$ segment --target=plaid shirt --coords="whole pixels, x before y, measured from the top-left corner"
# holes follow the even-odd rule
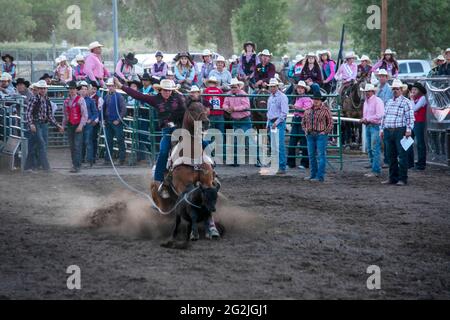
[[[414,129],[414,110],[411,101],[403,96],[399,96],[401,97],[391,99],[387,103],[385,107],[385,113],[381,125],[381,130],[388,128],[402,128],[406,127],[408,131]]]
[[[51,122],[54,126],[58,126],[56,120],[53,115],[52,108],[49,98],[47,96],[43,97],[36,95],[29,102],[26,114],[26,119],[29,125],[34,124],[39,121],[46,123]]]
[[[305,111],[302,121],[302,126],[304,130],[307,134],[312,134],[310,133],[316,132],[328,134],[332,133],[333,127],[333,120],[331,112],[327,106],[323,102],[319,108],[313,107]]]

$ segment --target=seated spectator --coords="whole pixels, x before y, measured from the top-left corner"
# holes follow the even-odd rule
[[[238,78],[239,74],[240,65],[239,58],[237,55],[233,55],[229,60],[230,64],[229,66],[229,70],[231,74],[232,78]]]
[[[168,66],[163,60],[163,54],[160,50],[155,53],[155,57],[157,61],[156,63],[152,65],[151,70],[151,76],[160,78],[161,79],[165,79],[167,75],[168,67]]]
[[[189,53],[185,52],[178,54],[175,58],[176,63],[175,68],[175,73],[176,83],[180,84],[183,88],[190,88],[194,81],[196,74],[194,64],[192,58]]]
[[[8,73],[4,72],[1,76],[0,81],[0,94],[2,98],[16,94],[16,92],[14,87],[12,84],[12,76]]]
[[[24,78],[18,78],[14,85],[16,87],[17,93],[18,94],[26,97],[24,101],[25,105],[27,105],[33,95],[31,91],[29,90],[30,84],[30,82],[25,80]]]
[[[447,48],[445,52],[445,56],[446,62],[441,65],[438,72],[438,75],[450,76],[450,48]]]
[[[198,73],[198,77],[199,83],[203,85],[208,78],[210,77],[210,73],[214,70],[214,65],[212,57],[212,53],[210,50],[206,49],[207,50],[204,50],[202,54],[203,64],[201,69]]]
[[[1,66],[1,72],[0,74],[5,73],[5,72],[10,74],[12,78],[13,82],[16,76],[16,65],[13,63],[15,58],[8,54],[1,56],[3,62]]]
[[[137,77],[135,69],[135,65],[139,62],[138,61],[135,57],[134,53],[130,52],[118,61],[115,72],[115,75],[123,81],[129,82],[134,81]]]
[[[218,87],[222,89],[223,91],[227,91],[229,90],[229,86],[231,82],[231,73],[225,68],[226,66],[226,62],[224,57],[223,56],[219,56],[216,61],[216,69],[215,69],[211,71],[208,78],[214,77],[218,82]]]
[[[59,65],[56,70],[55,76],[56,80],[57,78],[61,84],[67,84],[67,83],[72,81],[73,75],[72,69],[69,65],[65,56],[61,56]]]
[[[74,69],[74,77],[76,81],[79,81],[86,80],[87,76],[84,70],[85,62],[84,56],[82,55],[77,55],[76,57],[77,65]]]
[[[322,70],[319,64],[317,56],[313,53],[309,53],[306,57],[305,65],[304,65],[300,75],[300,80],[304,81],[308,79],[311,79],[320,86],[320,84],[321,86],[323,81]]]

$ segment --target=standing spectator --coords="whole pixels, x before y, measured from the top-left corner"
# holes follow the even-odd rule
[[[384,52],[382,60],[380,60],[373,66],[371,71],[374,72],[378,70],[379,69],[383,69],[387,71],[389,76],[396,79],[398,77],[399,69],[399,65],[396,59],[395,58],[395,54],[392,50],[388,49]]]
[[[411,101],[404,96],[402,90],[407,90],[407,85],[403,85],[402,81],[395,79],[391,87],[394,94],[394,98],[388,101],[385,107],[385,113],[381,125],[381,137],[385,139],[389,161],[389,179],[382,184],[395,184],[399,186],[406,186],[408,177],[408,164],[407,153],[403,148],[400,142],[404,137],[411,137],[414,126],[414,110]]]
[[[446,62],[441,65],[438,72],[438,75],[450,76],[450,48],[447,48],[445,52],[445,56]]]
[[[160,50],[155,53],[156,63],[152,65],[151,70],[151,74],[153,77],[157,77],[161,79],[165,79],[167,75],[168,67],[168,66],[163,60],[163,54]]]
[[[256,54],[256,44],[252,42],[248,41],[243,46],[244,50],[241,56],[240,61],[240,69],[239,76],[240,80],[244,81],[249,83],[247,84],[253,85],[254,83],[256,67],[260,62],[259,58]]]
[[[32,92],[29,90],[30,84],[30,82],[25,80],[24,78],[18,78],[14,85],[15,85],[17,92],[17,94],[21,95],[26,97],[24,101],[24,104],[27,105],[33,96]]]
[[[124,166],[125,162],[126,154],[124,131],[122,120],[126,113],[126,102],[122,95],[116,91],[115,84],[111,78],[106,84],[108,90],[108,94],[104,98],[103,119],[105,123],[105,134],[109,151],[105,151],[105,165],[111,164],[114,150],[113,146],[114,142],[113,138],[116,138],[119,149],[119,164]]]
[[[241,95],[244,97],[237,97],[231,96],[225,98],[223,108],[226,112],[230,114],[233,121],[233,129],[236,134],[236,130],[242,130],[245,134],[245,138],[248,142],[249,146],[256,146],[257,166],[260,167],[257,145],[252,136],[248,136],[248,131],[252,129],[252,125],[250,107],[250,101],[248,97],[246,97],[247,94],[242,89],[244,83],[235,78],[233,78],[230,85],[232,95]],[[234,165],[235,167],[239,166],[237,158],[237,146],[238,142],[235,138],[234,157]],[[249,148],[250,150],[253,148]],[[244,160],[245,162],[245,155]]]
[[[381,173],[380,157],[381,151],[380,126],[384,113],[384,103],[380,98],[376,96],[376,89],[374,85],[370,84],[366,84],[365,88],[360,88],[365,94],[366,98],[364,103],[363,112],[363,117],[361,120],[362,124],[366,125],[366,139],[368,147],[368,153],[372,171],[364,176],[370,178],[375,177],[379,177]]]
[[[64,128],[57,123],[52,113],[52,109],[48,95],[47,97],[48,85],[44,80],[41,80],[34,85],[38,90],[38,95],[33,97],[28,106],[26,116],[26,120],[31,133],[30,138],[32,147],[30,152],[28,154],[26,165],[26,170],[33,170],[34,157],[38,157],[38,162],[37,167],[41,166],[47,173],[50,169],[47,154],[48,132],[48,123],[50,123],[57,127],[62,134],[64,132]]]
[[[64,102],[64,110],[63,127],[67,128],[68,139],[71,152],[72,166],[71,173],[76,173],[80,172],[81,164],[83,141],[83,129],[88,119],[88,113],[85,100],[77,93],[77,85],[75,81],[68,82],[69,96]]]
[[[211,122],[210,128],[217,129],[223,134],[225,133],[224,116],[224,112],[223,108],[224,98],[221,96],[213,96],[217,94],[221,95],[224,92],[218,87],[219,81],[213,76],[206,81],[206,87],[207,87],[204,91],[205,96],[205,100],[208,102],[211,107],[210,114],[209,118]]]
[[[233,55],[229,60],[230,64],[229,66],[229,70],[231,74],[232,78],[238,78],[239,76],[240,62],[239,58],[237,55]]]
[[[90,98],[95,102],[99,116],[100,119],[100,112],[102,112],[104,101],[102,97],[100,95],[98,91],[100,86],[96,83],[92,83],[91,86]],[[94,157],[93,163],[95,164],[98,157],[98,138],[100,130],[100,123],[98,123],[94,126],[93,131],[92,139],[93,143],[93,159]]]
[[[203,64],[200,71],[199,70],[199,75],[198,79],[199,83],[203,85],[207,79],[211,76],[210,73],[214,70],[214,66],[212,58],[212,53],[210,50],[206,49],[207,50],[204,50],[202,54]]]
[[[218,81],[218,86],[224,91],[228,91],[231,80],[232,79],[231,74],[225,67],[226,67],[226,62],[224,57],[223,56],[219,56],[216,61],[216,69],[212,70],[209,75],[209,78],[212,77],[216,78]]]
[[[384,69],[381,69],[376,73],[379,83],[377,95],[383,102],[385,107],[387,103],[387,102],[393,98],[393,92],[389,85],[388,84],[389,76],[388,72]],[[383,138],[384,150],[384,159],[383,163],[384,163],[383,167],[384,169],[388,168],[389,163],[389,159],[387,155],[387,151],[386,142]]]
[[[326,151],[328,140],[328,135],[332,132],[333,126],[333,122],[332,115],[328,107],[323,102],[322,96],[319,92],[315,92],[313,98],[313,107],[307,110],[306,111],[302,120],[302,125],[306,133],[307,139],[309,157],[310,167],[311,168],[309,177],[305,178],[306,181],[324,182],[326,171]],[[318,162],[317,159],[317,153],[318,155]]]
[[[301,164],[298,169],[304,170],[309,168],[309,160],[306,137],[302,136],[306,134],[302,126],[302,121],[305,111],[312,108],[313,103],[312,99],[308,97],[303,97],[310,89],[304,81],[300,81],[296,87],[296,93],[300,96],[296,98],[294,107],[295,111],[293,121],[290,139],[289,141],[288,158],[288,165],[291,169],[296,167],[296,149],[299,142],[302,154]]]
[[[99,123],[99,113],[97,108],[96,101],[90,97],[90,86],[86,81],[82,81],[78,88],[80,96],[85,100],[86,107],[87,111],[87,120],[85,125],[83,129],[83,160],[86,155],[86,160],[90,167],[92,168],[95,159],[94,150],[94,143],[93,139],[94,129]]]
[[[10,54],[6,54],[1,57],[3,61],[2,65],[1,66],[1,72],[0,74],[5,73],[5,72],[10,74],[12,78],[12,80],[14,80],[16,76],[16,65],[12,62],[14,62],[14,56],[13,58]]]
[[[175,58],[176,63],[175,68],[175,73],[176,83],[180,84],[184,89],[190,89],[190,88],[194,81],[196,73],[192,58],[189,53],[185,52],[178,54]]]
[[[320,55],[320,60],[323,77],[324,80],[322,84],[322,88],[328,93],[331,93],[333,86],[334,79],[336,72],[336,65],[335,61],[331,59],[331,52],[329,51],[323,51]]]
[[[60,83],[64,85],[72,81],[73,73],[72,67],[68,65],[67,59],[64,55],[60,57],[60,62],[56,70],[55,74],[55,78],[59,80]]]
[[[10,95],[14,95],[16,92],[14,87],[12,84],[12,77],[8,72],[7,74],[6,72],[2,74],[0,78],[0,97],[8,96]]]
[[[266,49],[265,49],[257,55],[260,57],[261,61],[256,67],[255,74],[255,89],[259,88],[263,88],[267,87],[271,79],[275,78],[276,70],[275,65],[270,62],[273,55]],[[277,89],[280,84],[277,84]]]
[[[427,107],[428,107],[426,95],[427,95],[427,90],[421,83],[417,82],[413,84],[410,98],[414,112],[414,116],[415,120],[414,127],[412,133],[412,137],[415,141],[417,147],[418,159],[417,163],[414,163],[415,158],[414,155],[414,147],[411,147],[408,151],[408,168],[414,168],[421,171],[425,170],[426,166],[426,160],[427,152],[425,138],[426,121],[427,113]]]
[[[313,82],[318,84],[319,86],[322,85],[323,79],[322,74],[322,70],[319,64],[316,54],[311,52],[306,57],[306,61],[300,75],[300,80],[304,81],[310,78]]]
[[[123,81],[130,82],[136,79],[137,77],[135,69],[135,65],[138,63],[138,59],[135,58],[135,54],[131,52],[129,53],[119,60],[116,66],[115,73],[116,76]]]
[[[87,76],[85,72],[85,59],[83,55],[77,55],[76,57],[77,65],[74,69],[74,77],[76,81],[81,81],[86,80]]]
[[[371,61],[369,57],[367,55],[363,55],[360,60],[361,60],[361,62],[358,66],[357,73],[357,80],[362,82],[363,81],[370,83],[372,71]]]
[[[286,157],[285,142],[286,120],[289,110],[288,99],[286,95],[279,90],[280,84],[277,79],[274,78],[269,81],[268,86],[271,93],[268,102],[268,109],[267,116],[268,120],[267,124],[267,128],[271,133],[271,141],[272,159],[277,156],[279,166],[277,175],[282,175],[286,174]],[[276,142],[275,135],[278,135],[278,146]]]
[[[104,79],[109,77],[110,75],[109,71],[105,67],[103,63],[102,55],[102,51],[103,45],[96,41],[89,45],[89,49],[91,52],[86,58],[85,68],[85,72],[88,79],[91,83],[96,82],[103,88],[105,84]]]

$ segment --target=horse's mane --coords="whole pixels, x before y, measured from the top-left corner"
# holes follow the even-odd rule
[[[186,111],[184,116],[183,123],[183,128],[189,130],[192,134],[193,132],[194,126],[194,122],[197,121],[203,121],[208,118],[207,117],[207,110],[203,104],[199,102],[192,102]]]

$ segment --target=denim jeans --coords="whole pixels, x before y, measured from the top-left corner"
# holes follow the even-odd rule
[[[370,162],[372,166],[372,172],[376,174],[381,174],[381,167],[380,160],[381,150],[380,125],[368,125],[366,128],[366,137],[368,153]]]
[[[286,170],[287,163],[286,160],[285,133],[286,129],[286,122],[281,122],[283,123],[278,124],[277,128],[279,140],[277,146],[276,139],[273,139],[273,135],[271,132],[271,127],[276,122],[272,120],[270,121],[269,122],[269,126],[268,130],[270,134],[271,138],[271,154],[272,160],[274,157],[278,157],[279,169],[283,171]]]
[[[86,124],[83,130],[83,149],[85,149],[86,157],[87,162],[91,164],[93,163],[95,159],[94,148],[94,142],[93,137],[95,128],[96,127],[91,124]]]
[[[126,154],[124,134],[123,128],[123,124],[121,122],[117,125],[114,125],[113,122],[107,122],[105,126],[106,135],[107,143],[112,157],[112,155],[114,150],[113,145],[113,140],[114,136],[117,140],[117,142],[119,149],[119,160],[121,161],[125,161]],[[105,154],[105,161],[106,161],[110,160],[108,151],[106,151]]]
[[[38,169],[39,165],[38,152],[37,147],[34,141],[35,140],[31,138],[31,131],[26,131],[24,135],[25,137],[28,141],[28,152],[26,161],[25,166],[25,170],[34,170]]]
[[[310,175],[311,179],[319,179],[320,181],[324,181],[326,172],[326,150],[328,142],[328,135],[315,133],[313,134],[308,134],[307,137],[308,148],[310,165]],[[318,153],[318,159],[316,158]]]
[[[38,159],[37,167],[42,167],[47,172],[50,168],[47,155],[48,131],[48,124],[42,123],[35,123],[36,130],[35,134],[30,131],[30,139],[29,145],[31,145],[31,149],[29,146],[29,152],[27,158],[26,164],[26,168],[31,169],[38,169],[33,167],[35,159]]]
[[[100,124],[96,124],[93,128],[93,132],[92,139],[93,143],[93,147],[94,163],[98,156],[98,142],[99,134],[101,126]]]
[[[70,124],[68,124],[67,129],[68,138],[71,154],[72,164],[73,168],[77,169],[81,168],[82,144],[83,144],[83,132],[77,133],[76,130],[78,126],[74,126]]]
[[[412,137],[415,141],[416,147],[417,147],[418,159],[416,166],[420,169],[425,169],[426,165],[427,151],[425,140],[425,132],[426,122],[416,122],[412,133]],[[408,156],[408,167],[414,167],[415,163],[414,146],[407,150]]]
[[[301,165],[305,167],[305,168],[309,168],[309,159],[307,145],[306,137],[302,136],[296,136],[299,135],[305,135],[304,131],[301,124],[302,118],[300,117],[294,117],[292,127],[291,134],[289,142],[288,157],[288,163],[289,167],[294,168],[296,167],[296,156],[297,152],[296,152],[299,141],[302,154]]]
[[[398,128],[393,130],[387,129],[384,130],[384,134],[386,143],[387,153],[389,161],[389,179],[392,183],[396,183],[400,181],[407,183],[408,164],[407,153],[402,147],[400,141],[405,137],[406,128]]]
[[[223,154],[222,158],[224,162],[226,159],[226,140],[225,131],[224,116],[219,116],[211,115],[209,116],[210,124],[209,129],[216,129],[223,133],[223,146],[222,150]],[[213,156],[218,157],[219,157],[218,151],[220,147],[216,145],[216,149],[217,155],[213,152]],[[209,141],[210,144],[213,141]],[[215,121],[219,121],[215,123],[214,124]]]
[[[250,117],[247,117],[242,119],[236,120],[234,120],[233,126],[233,130],[243,130],[244,133],[247,133],[247,131],[252,129],[252,123]],[[259,160],[259,156],[257,143],[256,142],[253,138],[252,136],[247,136],[246,134],[245,138],[245,142],[249,147],[249,152],[256,146],[256,154],[257,160]],[[238,149],[237,145],[239,141],[237,137],[234,140],[234,164],[238,164]],[[254,155],[249,153],[250,158],[256,156]],[[240,162],[245,162],[245,154],[244,156],[244,160]]]
[[[173,132],[174,132],[176,128],[163,128],[162,131],[163,136],[160,143],[160,148],[159,153],[156,164],[154,180],[160,182],[164,181],[164,174],[167,168],[167,163],[171,146],[171,136]]]

